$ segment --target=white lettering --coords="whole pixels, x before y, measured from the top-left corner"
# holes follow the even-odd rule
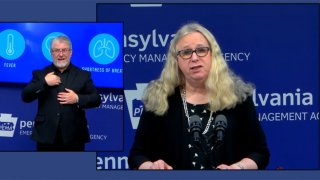
[[[121,157],[114,157],[110,156],[112,157],[104,157],[104,159],[100,157],[97,157],[97,169],[127,169],[129,168],[128,163],[128,157],[125,156]]]
[[[20,129],[22,129],[26,127],[27,128],[32,128],[34,125],[34,121],[27,121],[21,120],[20,123]]]
[[[112,105],[106,104],[102,104],[97,108],[104,109],[112,109],[119,110],[123,110],[123,105]]]
[[[253,91],[253,99],[255,106],[265,106],[269,103],[272,106],[281,106],[292,105],[290,106],[298,105],[309,106],[313,105],[313,97],[312,93],[308,92],[301,93],[299,87],[298,89],[297,87],[296,92],[292,93],[291,92],[287,93],[265,93],[267,94],[256,93],[256,90]]]
[[[311,117],[310,115],[310,120],[319,120],[319,112],[312,112]]]
[[[14,68],[16,67],[16,63],[5,63],[4,62],[3,67]]]
[[[99,134],[101,135],[95,134],[90,134],[90,139],[92,140],[96,140],[105,141],[107,139],[107,135]]]
[[[128,36],[128,42],[127,44],[127,39],[125,35],[124,36],[124,47],[130,46],[128,47],[133,47],[133,48],[138,46],[139,44],[139,42],[136,38],[139,36],[135,34],[132,34]]]
[[[123,95],[121,94],[114,94],[111,92],[108,94],[100,94],[102,103],[107,103],[108,101],[111,102],[121,102],[122,104],[123,100]]]
[[[143,105],[139,105],[141,106],[139,107],[134,108],[133,117],[140,117],[142,113],[143,109]]]
[[[146,62],[144,63],[153,62],[162,62],[166,61],[166,54],[140,54],[139,57],[140,62]]]
[[[122,73],[123,70],[120,68],[112,68],[112,73]]]
[[[85,70],[91,72],[104,72],[105,69],[104,68],[94,67],[82,67],[82,70]]]
[[[225,60],[228,61],[247,61],[249,60],[250,52],[240,52],[236,53],[224,53],[223,55]]]
[[[308,112],[275,112],[277,113],[270,112],[272,113],[258,113],[259,121],[285,121],[283,120],[290,121],[303,120],[307,120],[307,116]]]
[[[30,130],[20,130],[19,134],[21,135],[25,135],[29,136],[32,135],[32,131]]]
[[[152,45],[151,46],[156,48],[159,47],[165,47],[172,39],[175,35],[176,34],[164,34],[164,35],[157,32],[157,29],[153,29],[151,33],[149,34],[136,34],[124,35],[124,47],[137,48],[138,46],[138,50],[141,52],[146,50],[148,46]],[[171,36],[171,40],[170,38]]]
[[[126,63],[133,62],[134,64],[136,57],[136,53],[135,55],[129,54],[125,54],[124,57],[124,62]]]
[[[145,40],[143,35],[139,35],[140,38],[143,46],[142,48],[139,48],[139,51],[144,51],[146,49],[150,39],[151,35],[150,34],[148,35],[147,36]]]

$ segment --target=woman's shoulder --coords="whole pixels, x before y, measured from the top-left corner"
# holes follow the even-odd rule
[[[248,109],[255,108],[255,107],[252,95],[249,95],[246,97],[241,101],[236,104],[235,109]]]
[[[177,99],[177,98],[181,97],[180,92],[180,88],[179,87],[175,87],[174,92],[170,95],[168,97],[169,100],[173,99]]]

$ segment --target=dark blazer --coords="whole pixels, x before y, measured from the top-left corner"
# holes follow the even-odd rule
[[[175,93],[168,98],[169,105],[168,112],[162,116],[158,116],[151,112],[143,111],[135,136],[134,142],[129,154],[128,161],[131,169],[137,169],[144,161],[155,161],[159,159],[162,159],[175,169],[191,169],[191,162],[187,146],[189,137],[187,119],[185,118],[182,100],[180,95],[179,88],[176,88]],[[254,105],[251,96],[245,101],[234,108],[217,112],[214,115],[222,114],[226,116],[228,122],[228,126],[225,135],[224,145],[223,148],[219,154],[215,154],[217,166],[222,163],[230,165],[241,160],[242,158],[247,157],[255,161],[259,169],[265,169],[268,163],[270,156],[264,133],[258,120]]]
[[[38,110],[35,118],[35,122],[31,138],[37,142],[46,143],[53,143],[54,141],[59,123],[62,131],[62,138],[65,143],[85,143],[90,141],[89,133],[84,108],[90,108],[99,106],[101,102],[101,98],[96,89],[91,78],[91,73],[87,71],[82,70],[77,67],[70,64],[66,71],[69,71],[66,79],[61,85],[57,86],[48,86],[46,83],[44,78],[46,74],[58,70],[52,65],[48,66],[41,70],[36,70],[32,72],[33,77],[29,84],[22,90],[22,98],[24,102],[31,102],[38,99]],[[57,93],[66,88],[73,90],[79,97],[77,104],[67,105],[60,105],[57,99]],[[63,84],[63,87],[60,86]]]

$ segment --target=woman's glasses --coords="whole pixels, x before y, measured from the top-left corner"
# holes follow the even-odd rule
[[[179,56],[183,59],[186,60],[191,58],[194,52],[195,52],[197,56],[202,57],[206,56],[210,50],[210,48],[208,47],[199,47],[193,50],[194,49],[187,49],[181,50],[177,52],[177,56]]]

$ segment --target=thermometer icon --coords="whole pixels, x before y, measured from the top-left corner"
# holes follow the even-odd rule
[[[7,46],[6,51],[7,55],[13,55],[14,53],[14,47],[13,49],[14,43],[14,38],[13,34],[8,34],[7,37]]]

